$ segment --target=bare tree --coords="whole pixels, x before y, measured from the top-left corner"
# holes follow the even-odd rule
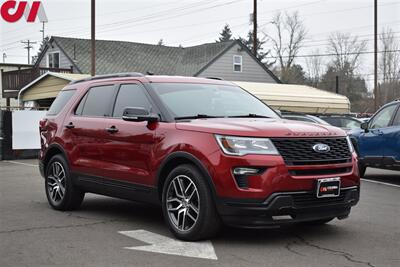
[[[334,58],[332,62],[334,68],[340,70],[349,69],[352,73],[358,69],[360,62],[360,55],[365,51],[367,44],[366,40],[359,40],[357,36],[352,37],[350,33],[346,33],[336,32],[329,37],[328,44],[327,52],[333,54]]]
[[[387,28],[382,30],[382,32],[379,37],[380,41],[380,49],[381,53],[379,55],[379,71],[381,75],[380,96],[381,104],[388,102],[396,98],[400,97],[400,51],[400,45],[391,29]]]
[[[280,75],[283,82],[287,82],[286,79],[285,74],[290,72],[289,70],[293,65],[295,58],[299,51],[306,37],[307,33],[303,22],[300,17],[298,12],[296,11],[290,14],[286,13],[282,14],[281,11],[275,14],[271,23],[274,27],[274,34],[266,34],[273,44],[273,50],[278,60],[279,68],[281,75]]]
[[[323,58],[318,56],[314,56],[306,58],[307,73],[308,79],[311,85],[315,87],[318,87],[321,80],[323,71],[324,71],[323,64]],[[319,49],[318,49],[311,51],[311,54],[315,55],[319,55],[320,53]]]

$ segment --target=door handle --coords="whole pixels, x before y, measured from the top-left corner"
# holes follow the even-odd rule
[[[69,124],[65,125],[65,128],[70,129],[76,128],[75,127],[74,125],[71,121]]]
[[[112,127],[106,128],[106,132],[107,131],[110,133],[114,133],[118,132],[118,129],[114,126],[110,126]]]

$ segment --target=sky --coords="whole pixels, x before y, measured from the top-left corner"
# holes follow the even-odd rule
[[[155,44],[161,39],[169,46],[191,46],[215,41],[224,25],[228,23],[232,30],[234,37],[245,36],[251,28],[250,21],[250,15],[253,9],[253,0],[145,0],[116,1],[112,0],[96,0],[96,39],[119,40]],[[265,33],[270,34],[272,30],[271,20],[274,14],[279,11],[292,13],[297,10],[307,30],[307,38],[299,54],[304,55],[310,54],[317,49],[322,53],[326,53],[326,46],[329,35],[337,31],[349,33],[369,42],[367,51],[373,51],[373,0],[360,0],[354,1],[346,0],[258,0],[259,37]],[[48,19],[45,25],[45,34],[59,36],[82,38],[90,38],[90,0],[42,0]],[[21,41],[31,40],[36,43],[30,55],[35,55],[42,39],[41,29],[42,25],[37,19],[35,23],[28,23],[23,19],[15,23],[0,22],[0,59],[2,63],[2,55],[6,53],[5,63],[27,63],[27,51]],[[388,0],[378,0],[378,19],[379,31],[384,27],[392,29],[400,43],[400,1]],[[361,57],[362,63],[359,72],[368,81],[373,80],[373,54],[366,54]],[[298,57],[295,62],[305,67],[305,58]],[[322,62],[327,63],[330,58],[325,56]],[[267,42],[265,49],[269,49],[272,44]]]

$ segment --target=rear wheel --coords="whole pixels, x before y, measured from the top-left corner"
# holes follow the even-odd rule
[[[203,175],[199,172],[197,168],[191,165],[186,164],[177,167],[169,174],[163,187],[162,204],[164,217],[169,228],[176,237],[180,239],[190,241],[206,239],[214,236],[218,231],[221,223],[214,204],[211,191]]]
[[[73,186],[70,173],[67,162],[62,155],[54,155],[50,160],[46,167],[45,184],[45,188],[46,194],[48,201],[52,208],[59,210],[72,210],[78,208],[81,204],[83,200],[84,196],[84,192]]]

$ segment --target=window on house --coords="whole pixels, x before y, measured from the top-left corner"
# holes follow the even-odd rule
[[[242,56],[236,55],[234,55],[233,58],[233,70],[236,72],[242,72]]]
[[[59,52],[52,52],[48,54],[48,67],[51,68],[59,68],[60,66],[60,59],[59,61],[60,56]]]

